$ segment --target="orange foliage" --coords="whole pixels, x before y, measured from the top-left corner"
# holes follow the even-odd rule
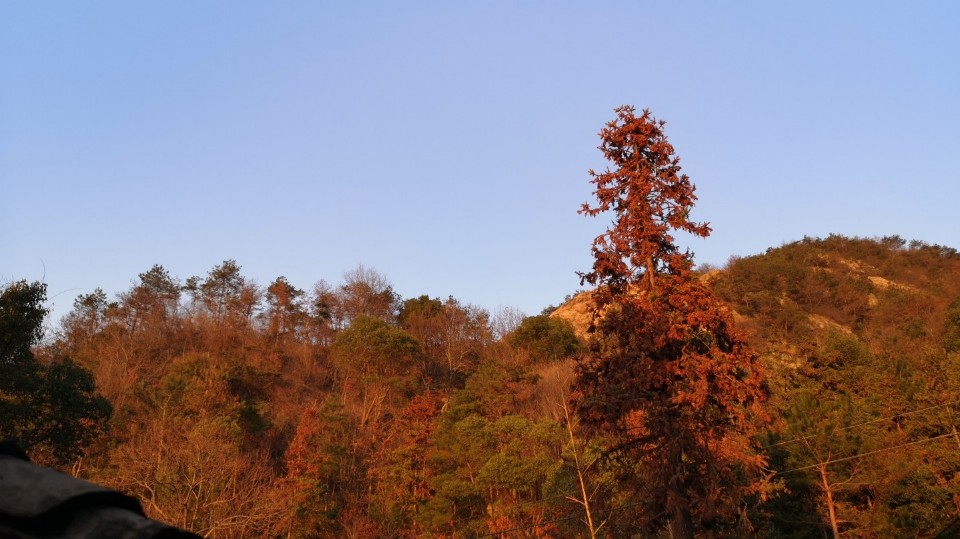
[[[580,392],[579,409],[584,422],[616,435],[621,440],[616,455],[632,464],[624,469],[628,479],[643,495],[648,527],[655,529],[667,519],[673,536],[691,538],[695,528],[709,529],[735,517],[743,497],[755,489],[764,460],[749,440],[765,417],[761,405],[766,398],[762,372],[754,354],[733,326],[731,314],[692,272],[692,254],[680,251],[671,234],[675,229],[697,236],[708,236],[709,226],[688,220],[695,198],[692,181],[680,172],[679,161],[661,128],[665,125],[646,111],[637,118],[632,107],[617,108],[618,117],[603,129],[601,149],[615,168],[593,176],[597,205],[584,204],[580,212],[590,216],[613,211],[614,224],[593,241],[594,265],[592,271],[581,275],[583,282],[598,285],[592,349],[582,363],[577,384]]]

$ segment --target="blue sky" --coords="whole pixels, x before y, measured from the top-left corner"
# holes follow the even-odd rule
[[[403,296],[451,296],[492,309],[504,304],[534,314],[580,286],[574,271],[590,268],[589,243],[606,223],[575,214],[591,194],[587,168],[603,168],[596,134],[621,103],[649,109],[661,119],[701,197],[693,216],[713,224],[713,236],[689,243],[699,262],[721,265],[732,255],[751,255],[807,235],[901,236],[960,248],[960,8],[957,2],[434,2],[33,2],[10,0],[0,4],[0,280],[43,279],[49,284],[56,319],[66,313],[76,295],[101,287],[114,295],[157,262],[185,280],[232,257],[261,285],[282,274],[302,289],[321,279],[334,283],[359,263],[384,273]]]

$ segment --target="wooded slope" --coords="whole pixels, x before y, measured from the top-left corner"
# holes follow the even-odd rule
[[[29,436],[33,457],[139,497],[150,516],[212,537],[589,537],[583,501],[589,502],[595,526],[612,538],[640,534],[635,498],[603,466],[608,440],[586,437],[566,403],[591,314],[589,295],[578,295],[548,316],[522,318],[512,311],[492,314],[452,298],[399,298],[383,275],[360,268],[333,286],[322,281],[307,292],[280,278],[263,287],[245,278],[236,263],[228,261],[202,276],[181,280],[157,266],[140,275],[131,288],[112,297],[99,290],[80,296],[57,336],[34,348],[35,359],[21,349],[6,359],[34,384],[53,384],[54,365],[66,366],[84,400],[49,408],[41,398],[12,408],[28,386],[7,381],[3,388],[4,433]],[[822,537],[832,524],[853,537],[930,537],[960,514],[960,439],[955,429],[960,403],[960,257],[955,250],[892,238],[876,240],[833,237],[795,242],[701,273],[731,310],[765,365],[775,426],[758,441],[769,457],[768,487],[743,514],[758,537]],[[98,437],[54,438],[53,424],[87,425]],[[6,305],[29,290],[25,285],[3,291]],[[112,415],[93,396],[89,377],[112,408]],[[0,318],[15,320],[16,309],[5,309]],[[37,319],[39,296],[28,300]],[[37,334],[26,331],[23,341],[37,343]]]

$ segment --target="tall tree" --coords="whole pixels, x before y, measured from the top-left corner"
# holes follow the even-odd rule
[[[282,482],[286,494],[287,513],[281,522],[281,528],[285,528],[287,538],[336,536],[338,520],[347,500],[348,482],[353,481],[364,485],[365,474],[358,467],[358,460],[349,452],[350,433],[355,427],[342,411],[340,406],[328,399],[328,402],[315,402],[304,409],[285,455],[287,473]]]
[[[185,287],[193,296],[195,302],[202,306],[217,324],[222,324],[226,321],[231,319],[236,322],[247,323],[251,318],[259,300],[259,292],[256,286],[248,281],[240,272],[241,268],[234,260],[226,260],[222,264],[211,269],[203,280],[195,276],[188,279]]]
[[[302,302],[303,291],[292,286],[285,277],[280,276],[269,285],[266,290],[266,296],[268,307],[266,314],[267,328],[267,334],[278,342],[286,336],[294,334],[303,321],[305,314]]]
[[[366,268],[361,265],[344,275],[344,282],[337,288],[335,316],[344,326],[360,316],[367,316],[381,319],[390,322],[394,322],[399,297],[394,291],[386,276],[371,268]]]
[[[157,329],[167,326],[178,314],[181,286],[177,280],[171,277],[169,273],[163,266],[156,264],[149,271],[139,274],[139,283],[134,285],[132,289],[119,295],[121,310],[125,316],[128,327],[133,331],[145,329],[144,326],[152,326]]]
[[[93,293],[78,296],[74,302],[72,311],[65,316],[61,323],[68,341],[72,343],[81,343],[86,344],[101,330],[105,323],[108,305],[106,293],[101,288],[97,288]]]
[[[594,269],[581,275],[582,282],[597,286],[592,346],[581,363],[577,382],[579,411],[584,422],[619,439],[611,454],[628,482],[639,491],[646,527],[653,531],[667,525],[673,538],[693,537],[695,530],[718,530],[734,520],[745,496],[759,486],[759,474],[765,462],[751,438],[764,414],[759,405],[767,398],[756,356],[733,326],[731,314],[692,273],[692,254],[677,247],[672,234],[678,231],[705,238],[710,226],[690,220],[696,188],[682,170],[660,122],[646,110],[638,117],[632,107],[623,106],[601,132],[601,151],[612,166],[600,174],[591,170],[597,203],[585,203],[579,212],[589,216],[612,213],[614,223],[593,242]]]

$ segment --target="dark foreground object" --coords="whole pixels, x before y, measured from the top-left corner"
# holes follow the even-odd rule
[[[51,469],[33,465],[16,445],[10,442],[0,442],[0,539],[198,539],[197,535],[148,519],[136,499],[113,490],[66,475]]]

